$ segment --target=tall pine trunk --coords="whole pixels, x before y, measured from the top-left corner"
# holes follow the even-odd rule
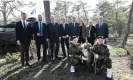
[[[127,39],[130,32],[130,27],[131,21],[133,10],[133,0],[132,2],[131,9],[130,10],[128,22],[127,27],[124,38],[122,42],[120,47],[123,48],[124,48],[127,42]]]
[[[46,23],[50,23],[50,14],[51,16],[50,11],[50,1],[48,0],[44,0],[44,5],[45,17]]]

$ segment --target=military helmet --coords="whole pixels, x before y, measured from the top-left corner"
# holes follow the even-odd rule
[[[71,40],[72,41],[74,39],[78,37],[72,37]]]
[[[98,36],[97,39],[104,39],[103,36]]]

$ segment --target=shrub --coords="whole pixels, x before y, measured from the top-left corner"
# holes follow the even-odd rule
[[[15,62],[18,61],[20,55],[19,51],[18,53],[11,53],[13,54],[7,53],[7,55],[5,57],[7,63],[11,62]]]
[[[121,48],[116,48],[115,51],[116,49],[116,54],[120,56],[124,56],[127,55],[127,51],[125,49]]]

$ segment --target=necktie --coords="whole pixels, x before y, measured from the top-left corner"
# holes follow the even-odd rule
[[[42,37],[42,29],[41,20],[40,22],[40,33]]]
[[[63,24],[64,29],[65,31],[65,24]]]
[[[25,30],[26,29],[26,25],[24,20],[23,22],[23,26]]]
[[[53,25],[54,27],[54,22],[52,23]]]
[[[100,27],[102,27],[102,23],[100,23]]]
[[[75,28],[75,23],[73,23],[73,24]]]

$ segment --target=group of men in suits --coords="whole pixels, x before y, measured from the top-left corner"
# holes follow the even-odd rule
[[[25,13],[21,13],[21,21],[17,22],[16,25],[16,37],[17,43],[20,47],[21,57],[22,66],[26,66],[24,65],[30,66],[29,61],[29,49],[30,43],[33,38],[33,34],[34,35],[34,39],[36,43],[37,53],[38,61],[42,60],[41,59],[40,50],[42,44],[43,48],[43,57],[42,61],[45,62],[47,62],[46,56],[48,47],[50,48],[50,58],[52,61],[54,57],[59,60],[60,59],[62,58],[58,57],[59,47],[60,42],[61,44],[61,46],[63,54],[63,60],[65,57],[66,59],[67,53],[69,57],[68,49],[69,51],[69,42],[72,37],[80,37],[81,32],[80,31],[84,32],[83,30],[79,30],[82,28],[78,27],[81,25],[76,21],[75,17],[73,17],[73,22],[69,23],[69,24],[67,23],[65,18],[62,18],[60,24],[55,22],[53,16],[50,17],[51,22],[46,24],[47,23],[42,22],[42,16],[40,15],[38,15],[38,21],[35,22],[33,26],[29,25],[31,24],[26,21],[26,15]],[[92,34],[91,35],[95,34],[96,32],[96,36],[103,36],[106,40],[108,37],[108,25],[105,23],[103,23],[102,17],[99,17],[99,22],[96,26],[95,32]],[[67,51],[65,50],[65,46],[66,44]],[[25,63],[26,61],[26,65]],[[49,45],[51,46],[48,46]]]

